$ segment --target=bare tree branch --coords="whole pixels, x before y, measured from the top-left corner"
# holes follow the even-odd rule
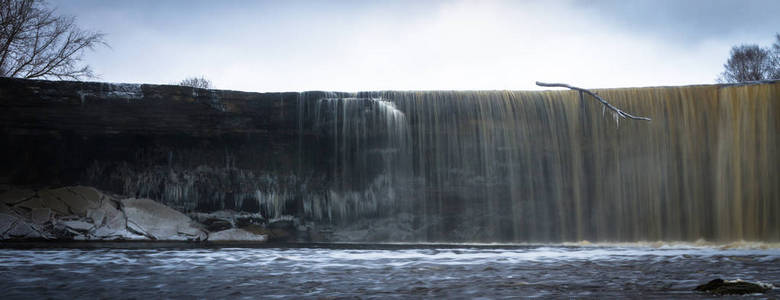
[[[546,87],[562,87],[574,90],[591,95],[593,97],[603,104],[607,108],[613,111],[616,117],[616,122],[618,117],[623,118],[627,118],[636,120],[640,120],[651,121],[651,119],[646,117],[636,116],[629,114],[614,106],[609,103],[604,99],[599,96],[595,93],[589,90],[561,83],[545,83],[536,81],[536,85]]]
[[[0,76],[7,77],[72,79],[77,80],[83,77],[95,77],[89,66],[81,65],[82,57],[85,50],[94,48],[99,45],[106,45],[104,41],[104,33],[85,31],[78,28],[75,23],[75,18],[71,16],[56,16],[53,9],[47,7],[42,0],[0,0],[0,58]]]

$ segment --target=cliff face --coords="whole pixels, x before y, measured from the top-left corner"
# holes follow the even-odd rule
[[[139,84],[120,84],[85,82],[59,82],[2,78],[3,127],[29,132],[54,130],[88,136],[119,134],[156,135],[185,135],[199,137],[209,137],[241,133],[261,135],[273,131],[275,136],[286,134],[297,134],[297,125],[295,117],[298,93],[272,93],[266,94],[196,89],[187,87]]]
[[[290,166],[295,166],[301,137],[310,135],[300,128],[297,118],[300,93],[271,93],[265,94],[195,89],[189,87],[81,82],[55,82],[1,78],[0,83],[0,164],[0,182],[18,185],[59,185],[88,184],[114,192],[154,197],[161,200],[176,200],[171,205],[183,210],[212,210],[226,208],[241,209],[243,194],[254,193],[257,182],[263,182],[269,188],[284,189],[285,180],[296,181]],[[181,191],[180,184],[198,185],[188,191]],[[246,209],[258,209],[256,202],[244,205]]]
[[[0,184],[44,186],[86,185],[131,197],[150,198],[185,212],[209,212],[225,209],[260,213],[269,219],[292,215],[307,223],[337,227],[336,240],[506,242],[679,240],[780,240],[780,188],[778,184],[780,81],[741,85],[717,85],[599,90],[600,95],[628,112],[653,118],[653,122],[623,121],[617,123],[592,99],[571,91],[369,92],[354,94],[319,92],[293,93],[253,93],[196,89],[174,86],[41,81],[0,78]]]

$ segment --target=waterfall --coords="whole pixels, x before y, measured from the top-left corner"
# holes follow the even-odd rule
[[[651,118],[652,122],[627,120],[617,123],[593,97],[569,90],[539,91],[408,91],[251,93],[234,91],[197,91],[187,87],[28,80],[0,77],[2,161],[0,180],[3,184],[30,187],[82,185],[125,196],[152,199],[183,212],[209,213],[219,211],[255,212],[267,220],[292,220],[302,240],[413,242],[622,242],[645,241],[780,242],[780,80],[734,84],[607,89],[593,91],[626,112]]]
[[[617,124],[594,99],[572,91],[442,91],[402,92],[396,91],[309,95],[299,114],[301,127],[309,127],[328,149],[303,149],[299,151],[322,153],[313,159],[328,165],[327,191],[311,192],[313,200],[304,200],[307,214],[312,218],[344,223],[407,214],[414,216],[413,227],[421,229],[418,239],[428,241],[521,242],[681,240],[780,240],[780,196],[778,139],[780,100],[780,82],[762,84],[610,89],[597,91],[599,95],[626,111],[651,117],[653,122],[624,121]]]
[[[315,100],[313,110],[313,129],[330,143],[325,149],[307,149],[306,151],[328,150],[325,160],[331,163],[328,174],[330,185],[324,197],[314,197],[304,202],[304,207],[308,207],[306,213],[318,219],[339,220],[378,214],[397,206],[402,202],[398,190],[404,188],[402,181],[412,177],[409,147],[411,140],[410,132],[405,114],[396,108],[394,103],[381,98],[341,97],[333,93]]]

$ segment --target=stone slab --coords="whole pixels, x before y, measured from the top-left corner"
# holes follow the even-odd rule
[[[200,234],[193,234],[201,230],[193,225],[191,219],[182,213],[172,209],[158,202],[148,199],[142,199],[131,198],[122,200],[122,208],[127,218],[129,230],[138,232],[158,240],[187,240]],[[193,233],[192,235],[183,235],[179,232]]]
[[[248,231],[242,229],[235,228],[231,229],[209,233],[208,240],[209,241],[225,242],[232,241],[236,242],[241,241],[263,242],[267,241],[267,235],[254,234]]]

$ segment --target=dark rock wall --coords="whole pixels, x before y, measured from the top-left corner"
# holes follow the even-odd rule
[[[313,169],[326,168],[315,163],[298,161],[311,158],[298,154],[302,138],[310,135],[298,122],[298,105],[301,95],[297,93],[276,93],[264,94],[194,89],[188,87],[78,82],[33,81],[3,78],[0,82],[0,103],[1,157],[0,182],[17,185],[62,185],[85,184],[130,196],[151,197],[183,210],[215,210],[224,208],[258,210],[258,204],[242,201],[259,186],[275,189],[282,193],[292,193],[303,180],[293,173],[301,169],[289,167],[307,165],[307,174],[324,173]],[[298,209],[294,202],[284,209],[291,215]],[[317,139],[307,139],[306,146],[317,147]],[[190,185],[190,190],[182,190],[181,185]]]

